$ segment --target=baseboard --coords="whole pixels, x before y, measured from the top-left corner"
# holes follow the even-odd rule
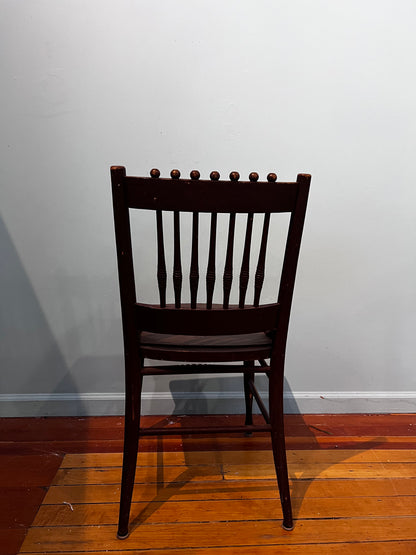
[[[416,412],[416,392],[366,392],[286,392],[285,397],[285,413],[323,414],[346,413],[407,413]],[[93,416],[122,414],[124,410],[124,395],[120,393],[76,393],[70,394],[53,393],[49,394],[0,394],[0,417],[47,416]],[[142,414],[218,414],[231,413],[238,414],[244,412],[244,399],[241,391],[212,391],[203,393],[189,392],[175,392],[174,398],[170,392],[144,393],[142,403]],[[267,400],[267,393],[262,396]]]

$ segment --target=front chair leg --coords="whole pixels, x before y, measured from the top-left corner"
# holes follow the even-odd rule
[[[124,444],[123,463],[121,487],[120,501],[119,522],[117,536],[118,539],[126,539],[129,534],[128,527],[132,496],[135,477],[139,439],[141,395],[143,376],[137,372],[134,383],[126,385],[125,429],[124,434]]]
[[[292,530],[294,526],[293,521],[288,474],[284,428],[283,397],[283,372],[272,371],[270,375],[269,384],[269,403],[272,445],[273,453],[280,496],[283,514],[283,522],[282,527],[286,530]]]

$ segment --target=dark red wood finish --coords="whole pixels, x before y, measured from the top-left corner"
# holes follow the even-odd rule
[[[201,180],[198,170],[191,172],[191,179],[181,179],[179,170],[172,170],[170,179],[161,179],[159,170],[151,170],[151,178],[127,177],[125,167],[111,167],[111,173],[125,353],[126,401],[124,452],[118,537],[122,539],[128,537],[128,524],[135,473],[139,437],[154,434],[173,434],[172,429],[154,428],[140,429],[140,404],[143,377],[147,375],[181,374],[181,366],[144,367],[145,358],[181,362],[210,363],[241,361],[241,367],[225,365],[198,365],[182,367],[185,374],[210,372],[223,373],[237,370],[243,373],[246,404],[246,426],[217,426],[213,428],[188,428],[188,432],[202,433],[270,431],[283,513],[283,527],[291,530],[293,526],[286,460],[283,415],[283,375],[287,333],[298,258],[310,183],[310,175],[299,174],[296,182],[276,183],[276,174],[269,174],[266,182],[259,182],[257,173],[250,174],[249,181],[240,182],[238,172],[231,172],[229,181],[220,180],[219,172],[212,172],[209,180]],[[160,299],[159,306],[137,302],[129,218],[129,209],[155,210],[157,235],[157,277]],[[265,272],[270,214],[287,212],[291,214],[278,297],[274,304],[260,305],[260,298]],[[189,274],[190,304],[182,304],[182,270],[180,226],[180,212],[192,212],[191,254]],[[229,224],[223,276],[223,305],[213,305],[217,262],[217,215],[229,213]],[[239,305],[230,305],[230,292],[232,288],[235,223],[237,213],[246,214],[246,229],[239,280]],[[199,213],[211,213],[208,258],[206,268],[206,302],[198,303],[199,268]],[[167,304],[166,293],[167,276],[162,212],[173,212],[173,304]],[[254,281],[253,305],[247,306],[253,224],[255,213],[264,215],[262,235]],[[256,372],[264,372],[269,378],[269,413],[260,398],[253,381]],[[253,425],[252,404],[255,399],[266,422],[262,425]],[[263,360],[270,359],[270,365]]]
[[[194,309],[189,305],[182,305],[181,310],[177,310],[175,306],[170,304],[163,308],[153,305],[136,303],[135,311],[138,329],[157,333],[172,334],[201,335],[225,335],[253,333],[257,331],[265,332],[274,329],[279,311],[279,303],[253,307],[248,307],[243,311],[237,306],[231,306],[225,311],[221,305],[211,305],[207,307],[197,304]],[[206,313],[208,307],[210,311]]]

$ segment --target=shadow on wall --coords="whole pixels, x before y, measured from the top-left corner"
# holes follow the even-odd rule
[[[245,412],[243,385],[243,379],[242,375],[227,377],[220,376],[216,377],[174,380],[170,380],[170,389],[174,404],[173,415],[210,414],[219,414],[223,413],[234,414],[241,414]],[[285,377],[284,384],[284,405],[286,413],[295,414],[301,414],[300,410],[288,382]],[[256,385],[263,399],[267,401],[268,389],[268,379],[264,374],[256,375]],[[253,407],[253,412],[260,413],[254,400]]]
[[[0,254],[2,262],[2,270],[0,274],[1,309],[0,316],[0,360],[2,371],[0,375],[0,390],[3,397],[0,406],[0,416],[24,416],[26,402],[30,407],[30,415],[48,415],[54,408],[48,400],[48,395],[55,392],[61,382],[65,382],[67,388],[76,392],[75,384],[71,382],[71,374],[34,290],[3,220],[0,217]],[[79,398],[76,402],[77,414],[83,414],[85,410]]]

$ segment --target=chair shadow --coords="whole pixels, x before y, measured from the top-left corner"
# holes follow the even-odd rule
[[[240,486],[236,485],[230,486],[230,480],[222,487],[205,487],[203,481],[195,481],[195,473],[193,468],[198,468],[197,479],[206,478],[221,479],[218,469],[224,462],[221,458],[221,450],[211,451],[217,455],[205,466],[201,465],[200,461],[192,455],[196,452],[186,448],[195,449],[195,445],[187,433],[186,435],[181,435],[185,458],[185,469],[170,482],[166,483],[165,476],[165,468],[163,458],[164,450],[162,437],[157,437],[157,461],[156,484],[156,494],[137,515],[133,516],[131,523],[131,529],[135,529],[145,522],[167,502],[171,501],[180,494],[182,501],[185,495],[194,501],[196,496],[208,494],[213,501],[226,500],[230,493],[239,498],[239,495],[252,491],[262,491],[266,492],[270,490],[269,483],[262,486]],[[195,483],[195,487],[189,488],[190,483]],[[163,424],[164,419],[156,425]],[[215,439],[210,436],[211,441]]]
[[[339,447],[330,426],[324,426],[318,427],[309,423],[301,411],[289,384],[285,377],[285,414],[289,415],[291,422],[285,425],[286,445],[287,450],[303,450],[308,451],[313,450],[317,451],[328,450],[335,451],[340,456],[328,463],[322,462],[313,466],[315,473],[310,472],[311,466],[308,467],[308,472],[296,472],[293,464],[288,463],[289,478],[291,482],[291,493],[294,519],[297,519],[308,490],[312,483],[322,477],[329,468],[346,461],[350,458],[349,452],[356,451],[363,452],[373,449],[385,442],[386,438],[375,438],[370,441],[357,441],[353,448],[344,446]],[[302,445],[305,439],[308,446],[306,450]],[[302,438],[302,442],[297,442],[295,438]],[[331,437],[335,438],[331,442]]]
[[[195,482],[195,468],[198,467],[198,478],[217,477],[219,468],[225,463],[221,453],[225,450],[271,450],[270,433],[259,432],[250,437],[241,438],[229,446],[216,435],[209,435],[210,461],[206,466],[201,465],[200,457],[196,455],[199,446],[203,452],[204,440],[202,435],[190,435],[186,433],[186,418],[177,415],[194,414],[197,408],[200,414],[212,414],[212,404],[209,397],[204,400],[199,395],[196,403],[189,399],[185,402],[182,394],[175,398],[175,392],[196,391],[197,378],[171,381],[171,389],[175,403],[173,414],[160,420],[153,427],[178,425],[178,433],[181,437],[181,445],[183,450],[185,469],[171,481],[165,480],[164,449],[163,436],[157,436],[157,461],[156,494],[137,515],[132,515],[131,525],[132,529],[147,521],[163,504],[172,500],[180,493],[181,499],[189,495],[190,499],[209,493],[211,499],[226,501],[230,494],[240,499],[243,494],[251,491],[270,492],[270,478],[257,478],[258,482],[264,482],[264,486],[257,484],[249,485],[250,478],[244,479],[244,485],[236,483],[232,485],[226,479],[227,485],[212,488],[204,486],[203,481]],[[319,442],[319,437],[332,435],[331,431],[308,424],[301,411],[286,379],[285,382],[285,401],[287,450],[310,450],[336,449],[335,444]],[[336,461],[314,465],[315,475],[309,471],[304,473],[294,469],[294,464],[288,463],[294,520],[297,520],[309,487],[329,468],[348,459],[348,453],[341,449]],[[363,451],[376,448],[378,443],[374,441],[358,442],[357,449]],[[242,385],[242,377],[228,378],[228,388],[235,379],[234,386]],[[277,483],[275,479],[277,511],[281,511]],[[244,402],[240,402],[240,406],[236,407],[243,423]],[[255,415],[255,423],[261,423],[262,419],[259,415]],[[226,437],[238,437],[238,434],[220,434]],[[255,442],[251,439],[255,437],[259,439]],[[196,487],[188,487],[192,482]],[[140,449],[138,462],[140,466]],[[380,438],[381,444],[384,438]],[[216,379],[214,385],[218,383]]]

